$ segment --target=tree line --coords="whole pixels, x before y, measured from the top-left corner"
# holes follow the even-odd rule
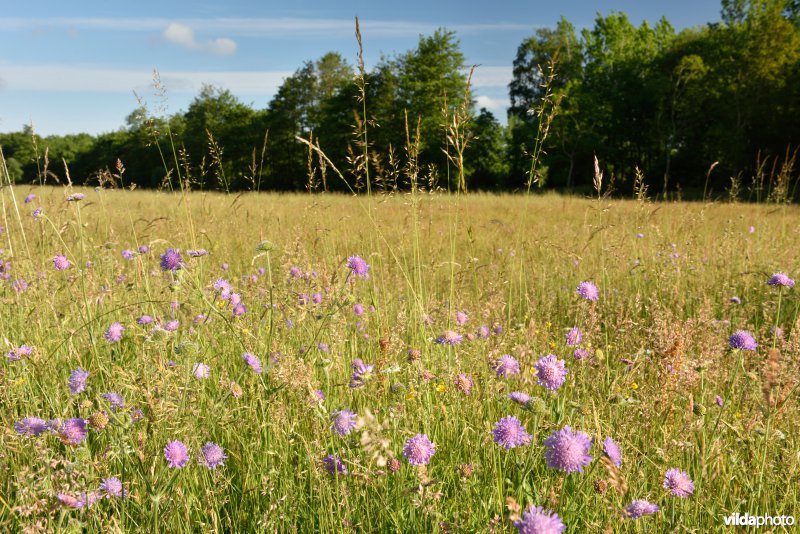
[[[122,186],[190,188],[212,190],[347,190],[427,188],[521,191],[535,186],[578,190],[591,188],[595,155],[617,194],[630,194],[645,187],[658,192],[722,192],[788,199],[794,195],[795,150],[800,140],[800,0],[722,0],[721,21],[676,31],[666,19],[634,25],[623,12],[597,16],[592,27],[579,31],[563,17],[555,27],[537,30],[520,44],[514,60],[506,125],[486,109],[477,109],[470,87],[470,72],[454,32],[442,29],[420,38],[416,48],[381,60],[368,71],[359,57],[354,66],[333,51],[303,65],[283,82],[265,109],[245,105],[227,90],[205,85],[185,112],[160,117],[141,105],[128,116],[125,127],[111,133],[39,137],[28,128],[0,136],[0,141],[10,176],[17,181],[53,183],[67,179],[60,160],[68,161],[71,182],[90,184],[112,182]]]

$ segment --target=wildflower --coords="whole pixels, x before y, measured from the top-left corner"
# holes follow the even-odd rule
[[[351,274],[365,279],[369,277],[369,267],[366,261],[359,256],[355,255],[349,257],[347,265],[351,270]]]
[[[124,259],[129,261],[134,259],[135,255],[134,251],[129,249],[128,249],[121,251],[121,255]]]
[[[71,394],[76,395],[84,391],[86,387],[86,382],[88,378],[90,373],[83,370],[79,367],[72,372],[68,381],[68,386]]]
[[[456,313],[456,323],[458,326],[462,326],[467,322],[468,318],[468,316],[466,312],[460,311]]]
[[[401,467],[401,463],[400,462],[397,458],[392,458],[388,463],[388,469],[390,473],[395,473],[399,471]]]
[[[153,322],[153,318],[151,316],[147,315],[143,315],[137,319],[137,324],[142,325],[147,325],[152,323]]]
[[[325,393],[321,390],[315,390],[312,395],[314,400],[318,402],[322,402],[326,399]]]
[[[476,333],[478,337],[482,339],[486,339],[489,337],[490,331],[489,327],[487,326],[481,326],[477,331]]]
[[[14,424],[14,430],[20,435],[30,437],[37,437],[49,429],[48,424],[42,419],[35,417],[27,417]]]
[[[118,342],[122,339],[125,328],[121,323],[115,322],[110,325],[104,335],[105,340],[110,343],[114,343]]]
[[[573,355],[576,360],[581,360],[589,356],[589,351],[586,349],[580,348],[576,348],[573,354]]]
[[[34,220],[38,220],[42,212],[42,208],[43,207],[39,206],[32,212],[32,216]]]
[[[164,457],[168,462],[170,468],[182,468],[187,464],[189,457],[187,448],[180,440],[174,440],[166,445],[164,449]]]
[[[88,433],[85,420],[81,418],[72,418],[64,422],[59,429],[59,437],[65,444],[78,445],[87,437]]]
[[[534,366],[537,370],[538,384],[552,391],[559,389],[565,381],[568,371],[565,367],[563,360],[558,360],[555,355],[550,354],[541,358]]]
[[[243,358],[245,362],[256,374],[262,374],[262,369],[260,361],[258,357],[248,352],[243,353]]]
[[[332,413],[331,419],[333,422],[333,430],[341,436],[345,436],[351,433],[351,432],[356,426],[357,421],[356,420],[357,416],[354,412],[347,410],[343,410]]]
[[[515,416],[507,416],[497,422],[492,432],[495,443],[506,449],[510,449],[515,448],[521,445],[526,445],[530,443],[531,438],[520,421]]]
[[[676,468],[671,468],[665,473],[665,477],[663,483],[663,487],[670,490],[671,494],[678,497],[685,498],[691,496],[694,492],[694,484],[693,482],[687,473]]]
[[[621,463],[621,452],[619,446],[612,438],[608,437],[604,440],[603,447],[606,455],[612,462],[616,467],[620,467]]]
[[[215,469],[219,466],[223,465],[228,456],[224,453],[224,449],[219,445],[212,442],[207,442],[201,449],[201,454],[198,462],[210,469]]]
[[[160,264],[162,271],[175,271],[182,268],[185,265],[179,251],[169,247],[165,253],[160,256]]]
[[[232,381],[230,384],[230,389],[231,395],[235,398],[240,398],[243,393],[242,387],[237,384],[237,383]]]
[[[298,296],[298,301],[299,305],[304,306],[308,304],[310,302],[310,298],[308,294],[303,293]]]
[[[462,373],[457,376],[454,384],[457,389],[466,395],[470,395],[471,390],[473,386],[473,382],[467,374]]]
[[[24,344],[18,347],[13,348],[7,353],[7,357],[8,361],[19,361],[23,357],[28,356],[33,353],[33,348]]]
[[[729,300],[731,303],[736,304],[736,305],[741,304],[741,299],[737,296],[731,296]]]
[[[731,348],[736,349],[750,351],[755,351],[758,345],[751,333],[743,330],[738,330],[730,337],[729,342]]]
[[[31,193],[27,195],[24,200],[24,203],[27,204],[33,201],[36,197],[36,195],[32,193]]]
[[[323,301],[323,297],[322,293],[318,292],[314,292],[312,296],[312,302],[315,304],[319,304]]]
[[[28,289],[29,285],[26,280],[20,278],[15,280],[12,283],[12,288],[18,293],[24,292]]]
[[[360,303],[356,303],[353,307],[354,314],[357,316],[360,316],[365,312],[363,304]]]
[[[515,391],[508,394],[508,398],[517,403],[524,406],[529,402],[531,398],[529,394],[519,391]]]
[[[371,377],[371,373],[374,367],[372,364],[365,364],[360,358],[356,358],[352,363],[352,367],[354,370],[351,377],[350,388],[354,389],[363,386],[367,380]]]
[[[583,432],[574,432],[569,426],[565,426],[562,430],[553,432],[544,442],[546,448],[545,457],[548,467],[569,473],[577,471],[582,473],[584,466],[588,465],[592,458],[588,453],[592,444],[588,436]]]
[[[56,270],[65,270],[71,267],[72,264],[65,255],[59,254],[53,258],[53,265]]]
[[[419,434],[406,441],[403,451],[404,456],[411,465],[427,465],[430,461],[431,457],[435,454],[435,444],[431,442],[427,435],[423,434]]]
[[[328,473],[333,476],[341,474],[342,475],[347,474],[347,468],[338,455],[332,455],[334,454],[326,456],[323,460],[323,464]]]
[[[778,286],[790,288],[795,285],[795,281],[782,272],[774,274],[767,282],[768,285],[774,286]]]
[[[205,249],[199,249],[197,250],[188,250],[187,252],[189,256],[195,258],[204,256],[208,254],[208,251]]]
[[[582,341],[582,334],[578,328],[579,327],[574,327],[566,334],[566,346],[574,346],[579,345]]]
[[[645,500],[634,500],[626,507],[625,511],[630,518],[635,520],[642,516],[655,514],[660,510],[658,506]]]
[[[599,291],[597,287],[593,282],[585,281],[580,283],[576,290],[577,293],[586,300],[595,301],[599,300]]]
[[[724,406],[724,402],[721,396],[720,395],[716,395],[715,397],[715,401],[716,403],[719,407],[723,407]]]
[[[164,329],[165,331],[169,332],[173,332],[177,330],[178,330],[180,324],[179,320],[170,320],[165,324]]]
[[[91,427],[96,430],[101,431],[108,425],[109,421],[108,415],[105,412],[99,411],[89,415],[88,422]]]
[[[150,249],[148,245],[141,245],[138,247],[138,251],[140,254],[144,254],[148,253]]]
[[[124,488],[121,480],[116,477],[112,477],[103,479],[100,485],[100,490],[105,493],[106,498],[123,498],[127,496],[127,492]]]
[[[434,341],[438,344],[446,344],[452,346],[460,344],[463,339],[463,336],[453,331],[448,330]]]
[[[82,200],[85,198],[85,194],[81,193],[76,193],[68,196],[67,196],[66,200],[69,202],[77,202]]]
[[[565,531],[566,527],[556,513],[539,506],[530,505],[522,514],[519,520],[513,522],[513,524],[519,534],[559,534]]]
[[[207,379],[210,374],[210,370],[209,366],[203,363],[198,362],[194,364],[192,372],[197,379]]]
[[[495,363],[495,368],[496,376],[501,377],[507,377],[511,375],[515,375],[520,373],[520,368],[519,363],[516,359],[509,355],[502,355]]]
[[[107,392],[101,396],[110,403],[111,409],[115,412],[119,409],[124,408],[125,404],[124,398],[118,393],[114,392]]]
[[[291,277],[296,279],[301,277],[302,276],[302,272],[300,268],[296,266],[295,266],[290,269],[289,274]]]

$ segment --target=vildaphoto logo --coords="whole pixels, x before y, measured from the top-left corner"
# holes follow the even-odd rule
[[[791,526],[795,524],[795,520],[794,516],[772,516],[766,515],[758,516],[747,513],[741,514],[737,512],[724,517],[725,526],[752,526],[758,528],[764,526]]]

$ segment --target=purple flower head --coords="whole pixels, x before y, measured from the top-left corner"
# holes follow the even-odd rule
[[[37,437],[49,429],[49,425],[42,419],[35,417],[28,417],[17,422],[14,426],[15,431],[20,435],[28,437]]]
[[[357,388],[364,385],[366,381],[368,381],[371,376],[372,371],[374,367],[372,364],[366,364],[359,358],[355,358],[352,364],[353,371],[350,383],[350,388]]]
[[[143,315],[137,319],[137,324],[142,325],[147,325],[152,323],[153,322],[153,318],[151,316],[147,315]]]
[[[593,282],[585,281],[580,283],[576,290],[577,293],[586,300],[595,301],[599,300],[599,291],[597,287]]]
[[[466,395],[470,395],[471,390],[473,386],[473,382],[469,376],[464,373],[460,373],[457,377],[454,384],[457,389]]]
[[[122,339],[125,328],[121,323],[115,322],[110,325],[104,335],[105,340],[110,343],[114,343],[118,342]]]
[[[209,366],[203,363],[199,362],[194,364],[192,372],[194,376],[198,379],[207,379],[210,374],[210,370]]]
[[[589,356],[589,352],[587,349],[581,348],[576,348],[573,354],[573,355],[576,360],[581,360]]]
[[[730,297],[729,301],[734,304],[741,304],[741,299],[737,296],[733,296],[731,297]]]
[[[331,419],[333,423],[332,427],[335,432],[341,436],[345,436],[351,433],[356,426],[357,422],[357,414],[348,410],[342,410],[333,413]]]
[[[494,369],[497,377],[506,377],[520,373],[520,368],[519,363],[516,359],[509,355],[502,355],[495,363]]]
[[[121,255],[124,259],[129,261],[134,259],[135,255],[134,251],[129,249],[126,249],[121,252]]]
[[[79,367],[72,372],[68,381],[68,387],[72,395],[76,395],[84,391],[86,387],[86,383],[90,373],[83,370]]]
[[[508,394],[508,398],[514,402],[521,405],[525,406],[531,399],[530,395],[524,392],[519,391],[515,391]]]
[[[243,354],[243,358],[246,364],[257,374],[261,374],[262,370],[261,363],[258,357],[251,353],[246,352]]]
[[[724,402],[723,398],[719,395],[717,395],[715,396],[715,400],[716,404],[720,407],[722,407],[724,406]]]
[[[555,431],[543,441],[546,447],[545,457],[548,467],[569,473],[577,471],[582,473],[584,467],[593,459],[588,453],[591,447],[592,443],[587,434],[583,432],[574,432],[568,425],[559,431]]]
[[[477,331],[477,336],[482,339],[486,339],[488,338],[490,334],[490,330],[488,326],[481,326]]]
[[[427,465],[430,461],[431,457],[435,454],[435,444],[431,442],[427,435],[423,434],[419,434],[406,441],[403,451],[404,456],[411,465]]]
[[[522,514],[519,520],[515,521],[513,524],[519,534],[562,534],[567,528],[556,513],[538,506],[530,505]]]
[[[687,473],[676,468],[671,468],[665,473],[665,477],[663,483],[663,487],[670,490],[671,494],[678,497],[685,498],[691,496],[694,492],[694,484],[693,482]]]
[[[189,256],[195,258],[204,256],[208,254],[208,251],[205,249],[199,249],[197,250],[188,250],[187,252]]]
[[[301,277],[302,275],[302,271],[299,267],[295,266],[289,270],[289,274],[291,278],[297,279]]]
[[[361,316],[364,312],[365,310],[363,304],[360,303],[356,303],[353,307],[354,314],[357,316]]]
[[[23,357],[28,356],[33,353],[33,348],[24,344],[18,347],[13,348],[7,353],[7,357],[8,361],[19,361]]]
[[[125,407],[125,400],[119,393],[111,391],[103,394],[102,397],[103,398],[110,403],[111,408],[114,412]]]
[[[27,204],[33,201],[36,197],[36,195],[32,193],[31,193],[27,195],[24,200],[24,203]]]
[[[79,509],[83,508],[85,506],[85,502],[79,497],[81,496],[76,496],[64,493],[58,493],[56,497],[62,505],[70,508]]]
[[[618,444],[610,437],[607,437],[604,441],[603,445],[604,451],[606,455],[612,462],[616,467],[620,467],[622,459],[621,456],[621,451]]]
[[[738,330],[730,337],[729,342],[731,348],[740,350],[751,351],[755,351],[758,345],[752,334],[747,331],[742,330]]]
[[[180,324],[179,320],[169,320],[164,326],[164,330],[168,332],[173,332],[179,329]]]
[[[78,445],[87,437],[88,433],[85,420],[81,418],[72,418],[64,422],[59,429],[59,437],[65,444]]]
[[[85,198],[85,194],[81,193],[76,193],[74,194],[68,195],[66,199],[69,202],[77,202],[82,200]]]
[[[239,303],[241,304],[237,304],[233,307],[232,314],[235,317],[239,317],[247,313],[247,307],[243,304]]]
[[[65,270],[71,267],[72,263],[69,261],[65,255],[60,254],[53,257],[53,265],[56,270]]]
[[[315,292],[312,296],[312,302],[315,304],[320,304],[323,300],[323,294],[319,292]]]
[[[579,345],[582,341],[582,334],[576,325],[569,331],[566,336],[566,346],[574,346]]]
[[[646,515],[652,515],[660,511],[658,506],[645,500],[634,500],[627,506],[625,510],[628,516],[634,520]]]
[[[21,279],[17,279],[12,283],[12,287],[17,293],[21,293],[24,292],[28,289],[29,285],[26,280],[19,278]]]
[[[773,274],[766,284],[773,286],[777,286],[790,288],[795,285],[795,281],[782,272]]]
[[[323,458],[323,464],[326,470],[329,474],[333,476],[338,475],[343,475],[347,474],[347,468],[338,455],[329,455]]]
[[[435,341],[438,344],[444,344],[448,345],[453,346],[460,344],[463,340],[463,336],[453,331],[449,330],[438,337]]]
[[[515,416],[507,416],[497,422],[492,432],[495,443],[506,449],[510,449],[515,448],[521,445],[526,445],[530,443],[531,438],[520,421]]]
[[[43,207],[39,206],[32,212],[32,216],[34,220],[38,220],[42,212],[42,208]]]
[[[148,245],[141,245],[138,247],[138,251],[140,254],[144,254],[148,253],[150,249]]]
[[[467,322],[468,318],[468,317],[467,313],[463,311],[458,311],[460,312],[456,312],[455,319],[456,317],[456,323],[458,326],[462,326]]]
[[[215,469],[219,466],[223,465],[227,456],[221,446],[212,442],[207,442],[201,449],[199,461],[200,464],[205,466],[210,469]]]
[[[184,266],[183,260],[179,251],[170,247],[165,253],[160,256],[160,264],[162,271],[175,271],[180,269]]]
[[[226,301],[230,296],[230,292],[232,288],[230,283],[226,280],[222,278],[218,278],[213,285],[214,289],[219,292],[227,292],[227,296],[223,297]]]
[[[313,393],[313,399],[317,402],[322,402],[324,401],[326,397],[324,391],[320,390],[315,390]]]
[[[369,266],[365,260],[359,256],[355,255],[348,258],[347,266],[351,269],[351,274],[358,277],[365,278],[365,279],[369,277]]]
[[[565,362],[557,359],[555,355],[550,354],[541,358],[534,366],[537,371],[538,384],[552,391],[559,389],[565,381],[568,370],[565,367]]]
[[[298,295],[298,303],[300,306],[304,306],[310,303],[310,298],[308,294],[302,293]]]
[[[127,496],[127,492],[124,488],[121,480],[116,477],[112,477],[103,479],[100,485],[100,490],[105,493],[106,498],[123,498]]]
[[[782,328],[778,326],[772,326],[770,330],[770,333],[775,337],[779,339],[783,338],[784,333]]]
[[[166,445],[164,449],[164,457],[168,462],[170,468],[182,468],[187,464],[189,457],[187,448],[180,440],[174,440]]]

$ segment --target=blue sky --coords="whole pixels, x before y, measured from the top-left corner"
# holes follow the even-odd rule
[[[504,116],[513,58],[518,44],[538,27],[553,26],[562,14],[578,28],[591,26],[596,15],[622,10],[637,24],[666,16],[677,29],[719,20],[718,0],[636,0],[590,1],[584,0],[491,2],[470,0],[336,1],[326,0],[287,2],[230,0],[226,2],[153,0],[121,1],[61,1],[41,0],[34,2],[6,2],[0,20],[0,132],[15,131],[32,121],[36,131],[42,135],[84,132],[97,133],[115,130],[123,126],[125,117],[137,106],[134,90],[155,108],[152,86],[153,69],[157,69],[166,89],[166,113],[185,110],[204,82],[228,88],[243,101],[258,108],[265,108],[281,81],[308,59],[314,59],[333,49],[353,63],[356,56],[353,17],[360,16],[368,69],[383,55],[392,55],[415,47],[419,36],[443,27],[457,31],[468,64],[479,64],[473,84],[478,103]]]

